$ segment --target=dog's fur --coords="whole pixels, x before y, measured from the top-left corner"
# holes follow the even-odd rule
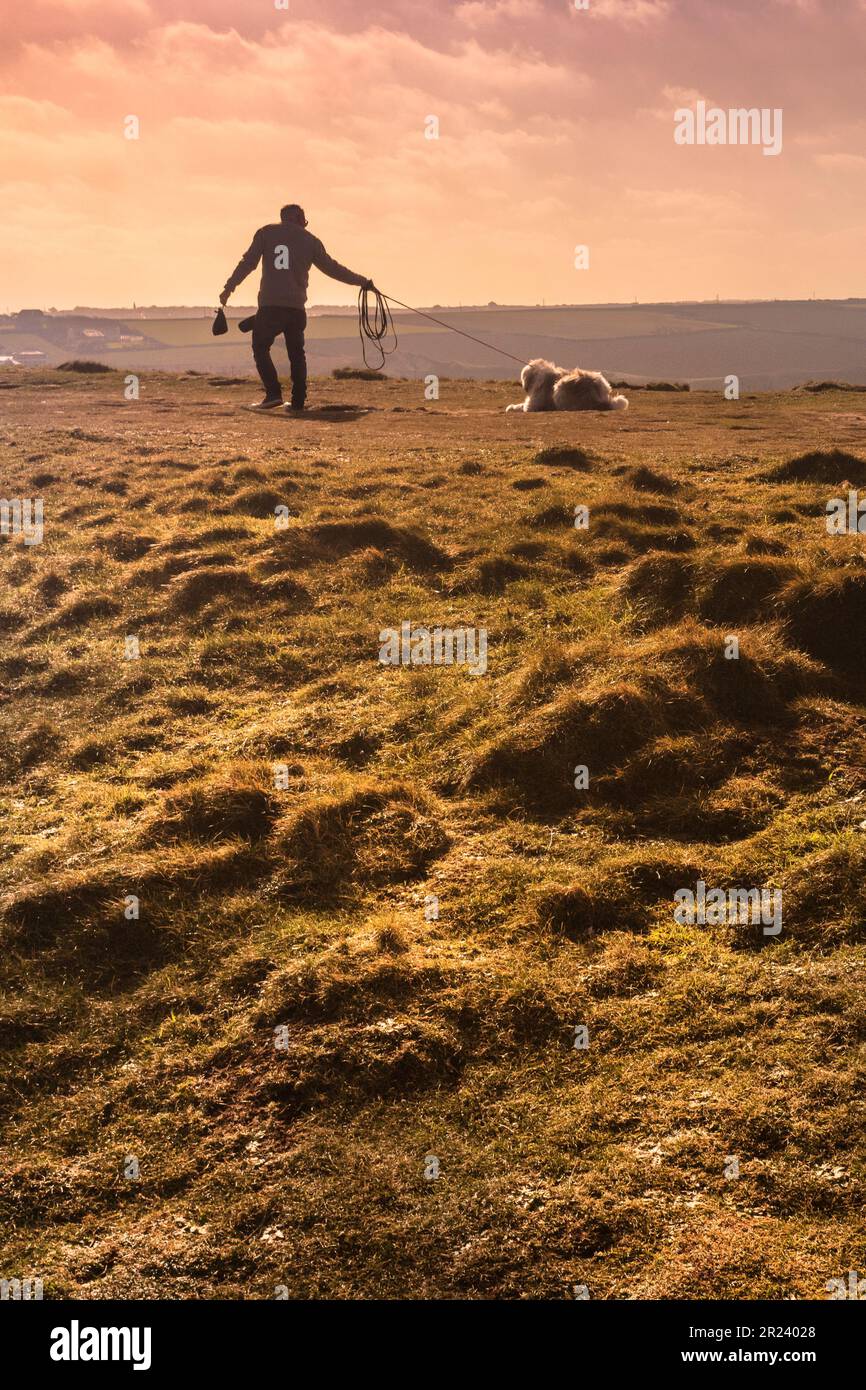
[[[527,396],[522,404],[508,405],[507,411],[534,411],[561,410],[571,411],[590,410],[626,410],[629,402],[623,395],[613,395],[611,386],[601,373],[579,369],[567,371],[543,359],[535,359],[526,365],[521,374],[521,382]]]

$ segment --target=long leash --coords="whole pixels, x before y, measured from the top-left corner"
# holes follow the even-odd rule
[[[430,314],[407,305],[383,293],[375,287],[362,287],[359,292],[359,331],[364,362],[367,367],[379,370],[383,367],[387,356],[394,352],[399,344],[389,304],[395,304],[477,344],[523,365],[523,359],[439,319]],[[382,360],[377,364],[372,364],[367,357],[368,343],[373,346]],[[393,345],[386,347],[386,339],[393,334]],[[371,293],[374,297],[374,302],[371,310],[368,297]]]

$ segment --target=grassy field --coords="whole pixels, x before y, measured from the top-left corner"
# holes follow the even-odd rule
[[[607,308],[536,308],[472,310],[443,309],[436,314],[471,333],[496,335],[504,333],[599,340],[616,339],[626,331],[631,338],[712,331],[720,327],[734,329],[737,323],[706,322],[682,312],[677,314],[631,306]],[[129,320],[123,331],[143,332],[167,346],[209,346],[213,341],[210,318],[184,319]],[[307,337],[314,341],[351,337],[357,330],[353,316],[317,314],[309,316]],[[400,335],[430,334],[438,331],[435,325],[424,319],[396,311],[396,321]]]
[[[571,1298],[580,1284],[596,1299],[823,1298],[828,1280],[865,1267],[863,1085],[866,1072],[866,742],[866,571],[863,536],[827,535],[825,502],[865,483],[866,393],[749,395],[634,391],[625,416],[504,415],[513,384],[444,380],[436,403],[414,382],[316,382],[306,419],[244,414],[252,387],[145,374],[141,402],[123,400],[123,376],[0,372],[3,497],[44,498],[45,541],[0,540],[3,864],[0,1024],[3,1138],[0,1178],[3,1277],[42,1276],[46,1297],[243,1298]],[[487,629],[487,669],[379,664],[380,631],[404,623]],[[673,894],[697,883],[783,891],[783,929],[676,923]]]
[[[231,345],[223,339],[214,339],[211,329],[212,319],[179,319],[149,320],[139,325],[139,331],[143,331],[168,347],[184,347],[195,346],[206,347]],[[313,341],[351,338],[357,335],[357,321],[355,317],[322,315],[309,317],[307,338]],[[435,332],[435,327],[421,320],[401,322],[401,331],[410,334]],[[235,320],[230,318],[231,341],[236,339]],[[248,335],[242,339],[249,351],[250,339]]]
[[[592,365],[611,378],[635,381],[686,381],[699,390],[722,391],[727,376],[737,375],[742,393],[786,389],[817,377],[862,384],[866,326],[866,303],[830,301],[645,305],[434,308],[435,315],[468,337],[444,329],[417,314],[395,312],[398,346],[387,359],[386,374],[416,380],[428,375],[481,380],[514,378],[510,354],[521,362],[541,356],[565,366]],[[9,354],[28,346],[46,352],[44,366],[56,368],[71,357],[85,355],[121,371],[180,374],[189,371],[227,376],[255,376],[250,337],[238,331],[237,319],[251,312],[239,303],[229,309],[229,333],[213,337],[211,316],[116,320],[118,339],[66,341],[62,317],[46,327],[56,341],[5,329],[1,339]],[[306,337],[311,371],[318,376],[361,361],[357,316],[352,313],[311,313]],[[145,344],[119,343],[120,332],[147,335]],[[108,334],[105,320],[94,320]]]

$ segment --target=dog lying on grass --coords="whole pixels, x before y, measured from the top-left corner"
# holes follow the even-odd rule
[[[507,407],[507,412],[520,411],[528,412],[554,410],[574,411],[587,410],[626,410],[629,402],[623,395],[613,395],[611,386],[601,373],[579,369],[567,371],[543,359],[535,359],[526,365],[521,374],[521,382],[527,396],[522,404],[512,404]]]

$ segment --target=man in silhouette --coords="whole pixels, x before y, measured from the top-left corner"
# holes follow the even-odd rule
[[[228,279],[219,299],[223,307],[237,286],[262,262],[262,275],[252,333],[252,346],[255,363],[264,386],[265,398],[255,409],[266,410],[280,407],[284,404],[278,375],[271,358],[271,347],[280,332],[284,335],[289,359],[292,383],[291,411],[302,411],[305,405],[307,377],[304,336],[307,321],[305,309],[310,267],[314,266],[332,278],[346,284],[373,288],[372,280],[352,272],[331,258],[320,241],[306,230],[307,220],[301,207],[293,204],[281,208],[281,222],[264,226],[257,230],[251,244]]]

